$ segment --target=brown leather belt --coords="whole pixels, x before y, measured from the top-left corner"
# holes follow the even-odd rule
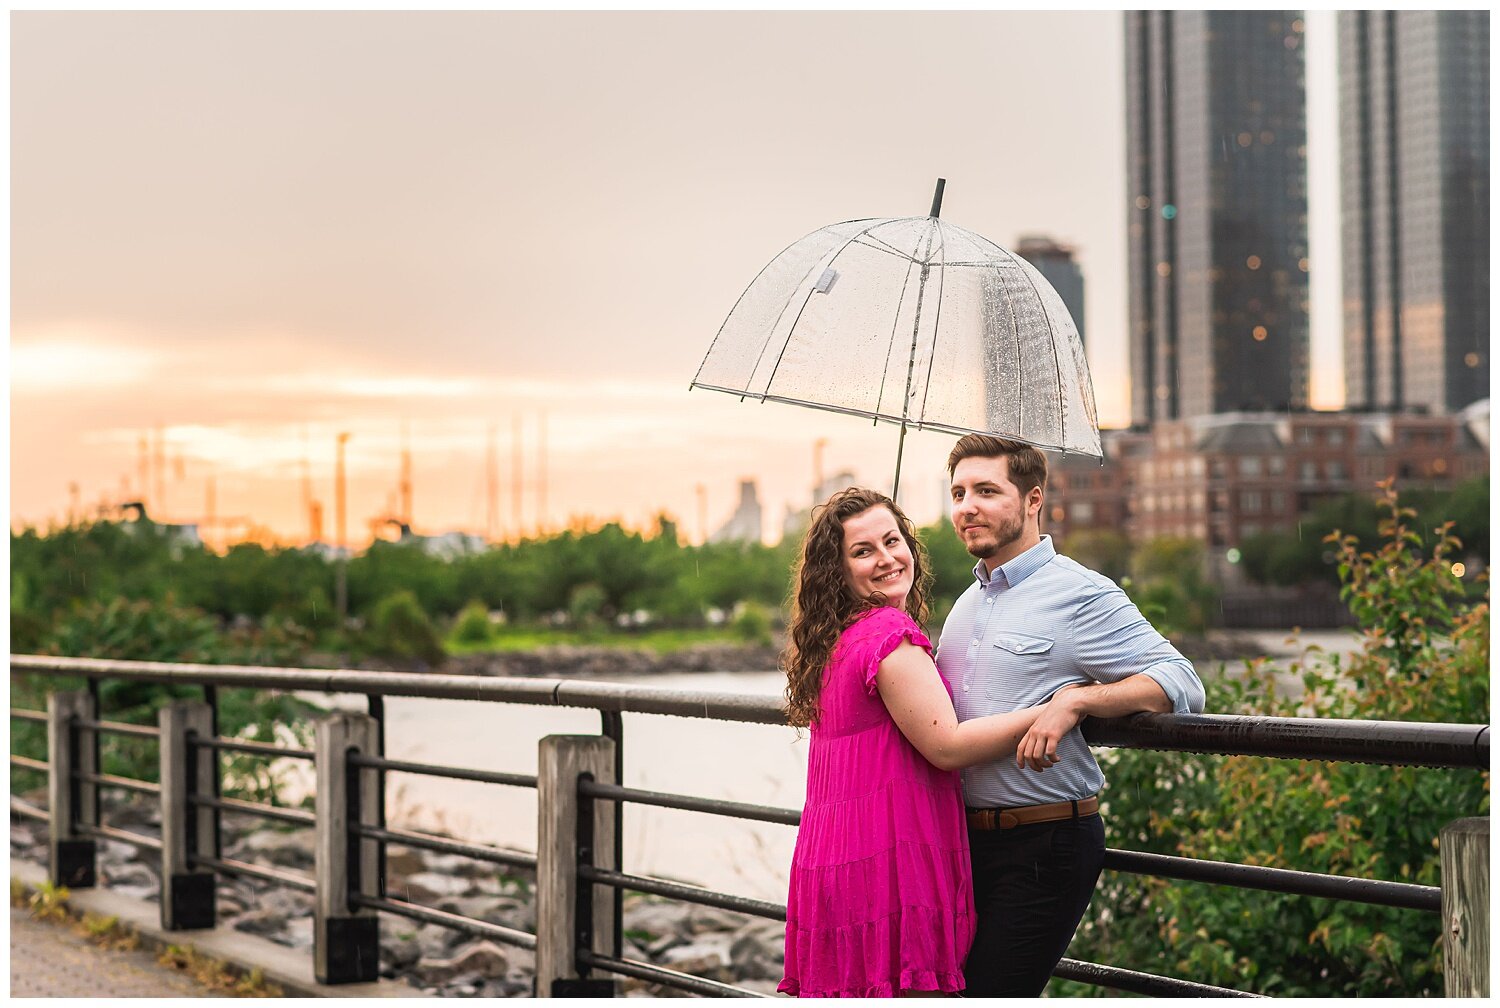
[[[1006,809],[967,809],[967,820],[969,828],[979,830],[1004,830],[1024,825],[1077,818],[1097,813],[1099,809],[1098,796],[1091,796],[1084,799]]]

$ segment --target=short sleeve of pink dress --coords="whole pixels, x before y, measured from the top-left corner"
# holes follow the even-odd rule
[[[879,662],[906,640],[932,651],[931,643],[906,612],[883,606],[863,616],[844,631],[830,661],[820,699],[820,716],[811,728],[806,801],[793,856],[787,907],[785,975],[777,990],[802,997],[889,997],[904,989],[955,992],[963,989],[962,964],[974,936],[975,923],[968,842],[958,773],[936,769],[903,737],[874,687]]]

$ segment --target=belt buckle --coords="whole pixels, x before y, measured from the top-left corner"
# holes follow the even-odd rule
[[[1011,829],[1021,824],[1018,818],[1011,810],[999,810],[996,814],[996,824],[998,829]]]

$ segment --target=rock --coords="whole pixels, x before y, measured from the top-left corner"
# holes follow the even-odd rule
[[[744,917],[718,908],[699,906],[690,906],[685,923],[685,933],[693,936],[724,932],[732,932],[737,930],[744,924]]]
[[[138,888],[159,888],[159,882],[155,873],[143,865],[127,865],[104,866],[99,872],[104,884],[113,889],[119,889],[123,887]]]
[[[282,936],[286,939],[285,943],[294,948],[310,948],[313,943],[314,919],[310,916],[302,916],[289,919],[282,930]]]
[[[747,924],[734,934],[729,949],[729,954],[737,981],[761,979],[779,981],[783,972],[785,934],[784,925],[777,922],[763,920]]]
[[[243,913],[225,922],[237,930],[258,935],[269,936],[282,930],[288,919],[286,914],[274,910],[258,909]]]
[[[432,924],[421,924],[417,930],[416,939],[419,958],[438,959],[446,958],[450,947],[456,937],[460,942],[467,939],[451,929]]]
[[[418,924],[388,915],[381,915],[379,926],[379,942],[383,969],[403,970],[415,964],[421,958],[421,951],[418,945]]]
[[[300,869],[312,869],[315,863],[315,836],[312,830],[299,830],[295,832],[283,832],[279,830],[263,829],[247,836],[242,845],[245,860],[280,867]]]
[[[668,949],[661,957],[662,965],[683,972],[725,982],[733,981],[733,964],[730,953],[731,936],[726,934],[703,935],[693,943]]]
[[[665,937],[675,937],[685,931],[686,910],[685,905],[676,903],[638,901],[633,904],[627,900],[623,913],[623,927],[626,932],[637,932],[650,936],[645,943],[650,944]]]
[[[505,977],[509,971],[509,962],[505,953],[499,946],[487,941],[480,941],[467,946],[451,959],[441,960],[422,959],[412,971],[423,983],[464,985],[470,974],[476,980]]]
[[[468,895],[472,889],[470,880],[433,872],[423,872],[403,878],[399,883],[392,882],[388,887],[389,892],[398,899],[419,904],[431,905],[445,897],[455,897]]]
[[[425,853],[417,849],[392,845],[387,848],[387,874],[391,877],[408,875],[422,872],[425,868]]]

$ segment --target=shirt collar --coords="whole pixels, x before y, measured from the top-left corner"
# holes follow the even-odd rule
[[[1050,535],[1042,534],[1039,542],[1016,557],[998,567],[993,575],[989,573],[983,560],[978,561],[974,569],[975,576],[982,587],[987,587],[995,580],[1007,588],[1014,587],[1052,560],[1057,554]]]

